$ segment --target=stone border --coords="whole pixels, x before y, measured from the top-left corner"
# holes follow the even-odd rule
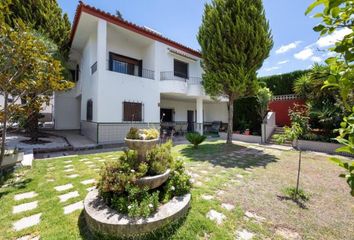
[[[175,197],[167,203],[159,207],[155,214],[147,218],[131,218],[126,215],[121,214],[107,206],[98,194],[98,190],[97,189],[88,193],[84,201],[84,214],[87,226],[88,226],[91,232],[111,236],[122,236],[127,237],[137,235],[146,234],[165,226],[170,223],[184,216],[187,212],[190,206],[191,194],[187,194],[183,196]]]
[[[159,175],[151,176],[144,177],[136,180],[135,183],[137,185],[140,187],[148,187],[149,189],[153,189],[158,187],[162,185],[162,184],[166,182],[170,175],[170,169],[166,169],[168,170],[164,173]]]
[[[336,152],[335,150],[338,148],[344,146],[342,145],[337,143],[333,143],[316,141],[302,140],[298,140],[298,146],[301,150],[306,151],[324,152],[325,153],[340,155],[352,157],[354,157],[354,155],[352,155],[344,153]]]

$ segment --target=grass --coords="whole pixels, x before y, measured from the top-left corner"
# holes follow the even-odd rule
[[[192,204],[188,215],[178,222],[142,239],[235,239],[235,231],[245,229],[255,234],[255,239],[283,239],[284,229],[293,234],[298,233],[303,239],[349,239],[353,236],[354,222],[353,204],[345,182],[338,177],[341,169],[327,160],[328,156],[309,153],[303,153],[303,170],[300,182],[301,187],[312,197],[305,203],[307,208],[300,208],[296,203],[285,199],[284,189],[289,186],[295,186],[297,163],[297,152],[268,149],[250,145],[237,145],[227,146],[219,141],[209,142],[202,143],[197,150],[189,145],[179,145],[173,148],[174,157],[183,157],[187,169],[194,181],[194,186],[192,190]],[[83,200],[87,193],[88,186],[82,185],[81,181],[94,178],[99,179],[99,173],[80,160],[86,157],[99,168],[104,164],[97,159],[117,158],[122,152],[112,152],[35,161],[32,169],[20,169],[14,173],[12,178],[8,179],[0,189],[0,239],[14,239],[29,234],[40,235],[42,239],[96,239],[87,229],[81,209],[66,216],[63,212],[63,206]],[[40,224],[17,232],[12,229],[12,224],[23,217],[29,216],[40,212],[42,213]],[[12,210],[13,206],[35,200],[40,201],[37,209],[13,215]],[[224,214],[226,218],[220,227],[205,216],[212,209]],[[14,195],[30,191],[38,192],[38,196],[32,200],[13,201]],[[66,160],[71,160],[75,170],[79,177],[72,179],[68,179],[64,170]],[[78,191],[80,196],[69,200],[65,204],[59,202],[59,195],[71,191]],[[61,193],[55,192],[54,187],[72,182],[74,188]],[[264,221],[243,217],[246,211],[264,217]],[[222,202],[236,206],[233,210],[229,211],[221,207]],[[211,200],[204,200],[202,195],[210,195],[215,197]],[[48,182],[49,178],[55,181]]]

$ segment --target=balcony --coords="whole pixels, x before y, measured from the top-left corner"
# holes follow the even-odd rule
[[[174,71],[165,71],[160,73],[160,80],[163,81],[177,81],[184,82],[188,84],[194,85],[197,84],[201,84],[202,82],[202,78],[200,77],[186,77],[188,78],[180,77],[175,75]]]
[[[174,93],[186,95],[191,96],[203,96],[204,92],[202,86],[202,78],[198,77],[193,77],[185,78],[174,75],[176,74],[172,71],[165,71],[160,73],[160,92],[163,93]]]
[[[155,78],[155,74],[153,70],[142,68],[141,67],[137,65],[133,65],[115,61],[113,61],[111,67],[108,60],[107,62],[107,70],[109,71],[116,72],[133,76],[149,79],[154,80]]]

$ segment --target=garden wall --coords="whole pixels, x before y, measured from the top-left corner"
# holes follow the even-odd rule
[[[298,99],[296,95],[292,94],[288,95],[282,95],[274,96],[273,100],[269,103],[269,108],[271,111],[276,113],[276,119],[275,121],[277,126],[286,126],[284,125],[290,126],[291,122],[290,123],[290,118],[288,114],[290,108],[291,108],[296,104],[301,105],[305,105],[305,101],[302,99]]]
[[[354,155],[347,154],[343,153],[339,153],[335,152],[336,149],[343,146],[343,145],[335,143],[321,142],[317,141],[299,140],[298,141],[298,148],[304,151],[311,151],[322,152],[332,154],[336,154],[341,155],[354,157]]]
[[[236,141],[239,141],[251,143],[256,143],[260,144],[262,141],[262,140],[261,136],[249,135],[238,134],[234,133],[232,136],[232,139]],[[227,138],[227,133],[225,132],[219,132],[220,138],[225,139]]]

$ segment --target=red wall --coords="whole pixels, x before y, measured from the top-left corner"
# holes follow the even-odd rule
[[[286,125],[290,126],[290,119],[288,115],[289,108],[293,107],[295,103],[296,104],[301,105],[305,105],[305,101],[301,99],[295,99],[291,100],[279,100],[273,101],[269,103],[269,108],[271,111],[276,113],[276,125],[278,126],[282,126]]]

